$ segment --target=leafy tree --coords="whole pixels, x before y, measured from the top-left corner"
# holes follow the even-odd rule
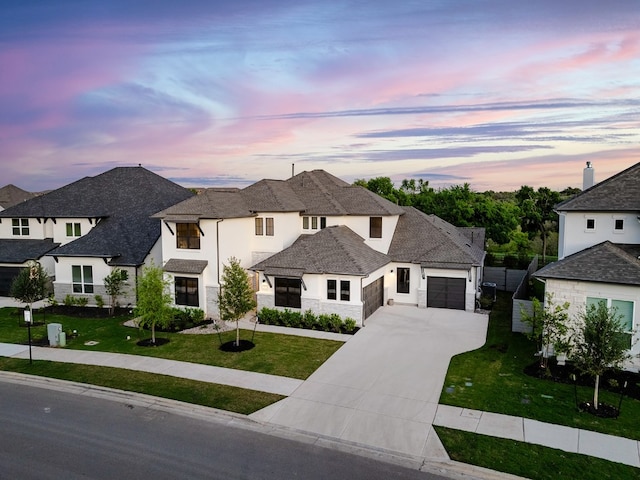
[[[151,329],[152,337],[151,342],[156,344],[155,331],[156,326],[166,327],[172,319],[171,296],[169,292],[169,286],[168,281],[164,279],[164,275],[162,269],[152,264],[143,268],[143,272],[139,277],[137,283],[137,290],[138,298],[135,313],[138,318],[138,326],[142,328],[146,327]]]
[[[223,265],[223,272],[218,300],[220,316],[223,321],[236,321],[236,340],[235,345],[239,347],[239,321],[248,312],[255,308],[256,303],[253,297],[253,290],[250,284],[248,275],[236,257],[230,257],[228,265]]]
[[[543,244],[542,250],[543,258],[543,264],[546,260],[546,254],[548,237],[550,232],[557,227],[557,215],[554,210],[554,206],[560,201],[560,193],[551,190],[547,187],[540,187],[536,192],[532,187],[524,185],[520,188],[516,194],[516,198],[521,211],[522,219],[521,223],[522,231],[529,233],[531,237],[539,234]]]
[[[115,268],[110,274],[103,279],[106,292],[109,295],[111,300],[110,305],[110,314],[113,315],[118,304],[118,297],[124,293],[124,290],[127,285],[128,275],[127,271],[120,268]]]
[[[47,273],[39,262],[32,260],[22,269],[13,281],[10,288],[10,295],[17,300],[23,303],[28,304],[30,313],[32,313],[32,304],[37,301],[44,299],[47,295],[48,291],[49,277]]]
[[[565,353],[569,347],[568,336],[569,336],[568,315],[569,303],[555,304],[552,294],[547,294],[546,301],[544,305],[537,299],[533,299],[533,314],[522,311],[522,321],[531,326],[531,331],[526,334],[528,338],[537,342],[540,355],[540,367],[548,369],[548,359],[551,347],[553,347],[555,354],[561,352]]]
[[[593,405],[597,410],[599,403],[598,398],[600,377],[608,368],[617,369],[621,368],[623,362],[629,358],[628,347],[624,338],[624,328],[621,323],[621,317],[617,312],[617,308],[607,308],[605,301],[601,301],[596,305],[588,305],[585,312],[580,315],[580,320],[574,333],[571,358],[582,372],[595,378]]]

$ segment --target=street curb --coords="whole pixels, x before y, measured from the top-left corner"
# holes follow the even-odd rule
[[[0,381],[37,388],[42,388],[118,402],[130,407],[139,407],[171,413],[209,422],[221,423],[278,437],[340,451],[424,472],[461,480],[523,480],[519,477],[449,460],[437,460],[408,456],[382,449],[378,449],[353,442],[349,442],[250,419],[245,415],[218,409],[140,393],[120,390],[107,387],[14,372],[0,371]]]

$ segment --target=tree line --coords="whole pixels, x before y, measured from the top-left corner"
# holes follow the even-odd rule
[[[367,180],[359,179],[353,182],[401,206],[411,206],[427,214],[433,214],[454,225],[461,227],[481,227],[485,228],[489,251],[523,254],[539,253],[546,257],[550,237],[558,232],[558,217],[553,209],[556,204],[581,192],[578,188],[567,188],[561,191],[555,191],[545,187],[535,188],[525,185],[515,192],[473,191],[468,183],[437,189],[430,187],[429,182],[422,179],[404,179],[397,188],[389,177],[378,177]]]

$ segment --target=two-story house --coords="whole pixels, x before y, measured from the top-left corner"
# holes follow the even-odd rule
[[[628,341],[633,353],[639,353],[638,335],[634,332],[640,324],[640,314],[637,309],[640,304],[640,163],[631,167],[585,190],[576,196],[557,205],[556,210],[559,215],[559,260],[539,270],[533,276],[544,281],[546,292],[552,294],[556,302],[569,302],[571,317],[576,318],[587,306],[605,300],[610,307],[616,307],[628,335]],[[590,165],[586,165],[585,178],[592,174]]]
[[[162,244],[165,271],[173,284],[175,304],[203,308],[209,316],[217,317],[217,303],[223,266],[230,257],[236,257],[246,269],[252,272],[259,308],[265,306],[350,316],[360,323],[387,300],[414,305],[474,310],[478,284],[482,278],[484,231],[480,229],[459,229],[435,217],[426,215],[414,209],[400,207],[361,187],[351,185],[320,169],[296,175],[286,180],[262,180],[243,189],[211,189],[154,215],[163,221]]]
[[[0,212],[0,275],[2,279],[2,294],[7,296],[11,281],[28,260],[38,260],[53,279],[54,295],[59,302],[68,295],[87,298],[90,304],[95,303],[95,295],[105,295],[103,279],[117,267],[126,270],[133,286],[142,266],[152,263],[162,265],[160,242],[160,221],[150,217],[154,212],[187,199],[194,193],[139,166],[135,167],[118,167],[93,177],[87,177],[45,194],[22,202]],[[121,299],[123,304],[135,302],[135,288],[130,288],[128,296]]]

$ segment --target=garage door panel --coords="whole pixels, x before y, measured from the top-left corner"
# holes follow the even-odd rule
[[[363,288],[364,314],[365,319],[369,317],[373,313],[381,306],[383,305],[384,299],[384,278],[382,276],[371,284]]]
[[[444,308],[465,310],[466,284],[466,280],[460,278],[438,277],[428,277],[427,290],[427,306],[435,308]]]
[[[10,288],[14,278],[20,273],[21,267],[0,267],[0,296],[10,296]]]

